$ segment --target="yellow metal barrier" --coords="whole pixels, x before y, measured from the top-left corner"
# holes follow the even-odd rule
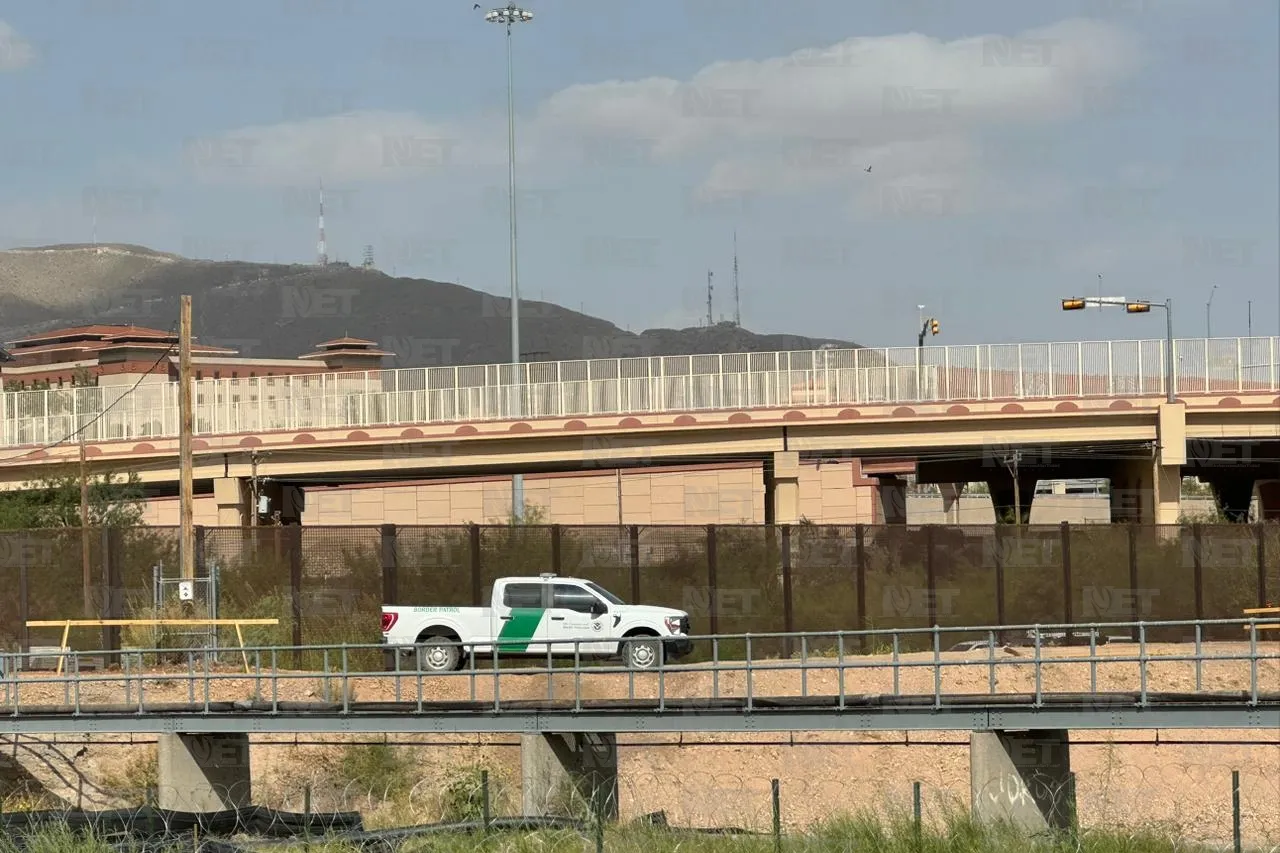
[[[1256,608],[1244,609],[1243,612],[1246,616],[1257,615],[1267,615],[1280,616],[1280,607],[1267,607],[1265,608]],[[1255,626],[1259,631],[1280,629],[1280,623],[1273,623],[1269,624],[1260,624]],[[1246,631],[1250,630],[1250,626],[1246,625],[1242,626]]]
[[[269,619],[157,619],[39,620],[26,622],[27,628],[39,628],[62,627],[63,631],[59,651],[57,674],[62,674],[66,656],[67,645],[71,629],[75,627],[147,627],[176,626],[185,627],[234,626],[246,673],[251,673],[245,649],[242,630],[242,626],[278,626],[279,619]]]

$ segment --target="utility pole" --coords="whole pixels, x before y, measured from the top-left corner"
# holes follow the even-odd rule
[[[258,469],[259,451],[253,448],[250,452],[251,474],[251,501],[250,526],[254,528],[258,527],[259,485]]]
[[[181,536],[180,561],[181,577],[185,580],[195,580],[194,556],[193,499],[193,483],[191,439],[193,427],[191,373],[191,295],[182,295],[180,305],[179,341],[180,349],[179,367],[180,427],[179,445],[180,465],[180,518]]]
[[[1006,463],[1009,467],[1012,475],[1013,481],[1015,524],[1021,526],[1021,505],[1020,486],[1018,468],[1021,454],[1021,450],[1014,450],[1010,456],[1006,458]]]
[[[90,558],[88,483],[86,460],[86,452],[83,425],[78,424],[79,442],[80,496],[80,513],[82,564],[83,600],[85,619],[94,619],[94,602],[92,592],[92,576]]]

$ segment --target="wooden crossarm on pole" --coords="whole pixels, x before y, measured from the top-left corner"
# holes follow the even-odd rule
[[[66,620],[32,620],[25,623],[28,628],[48,628],[59,627],[63,629],[57,673],[62,674],[65,661],[65,653],[61,651],[67,649],[70,630],[74,627],[106,627],[215,626],[231,626],[235,628],[246,674],[250,672],[242,631],[243,626],[278,626],[279,618],[261,618],[259,619],[88,619]]]

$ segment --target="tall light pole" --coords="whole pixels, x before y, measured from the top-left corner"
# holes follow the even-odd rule
[[[1207,339],[1212,337],[1211,330],[1211,305],[1214,294],[1219,286],[1215,284],[1212,288],[1208,299],[1206,303],[1206,337]]]
[[[1091,304],[1101,307],[1109,305],[1119,305],[1124,307],[1128,314],[1147,313],[1154,307],[1166,310],[1166,342],[1165,349],[1167,402],[1176,403],[1174,361],[1174,346],[1172,316],[1172,299],[1167,299],[1162,303],[1145,300],[1129,300],[1124,297],[1075,297],[1061,300],[1062,310],[1082,310]]]
[[[532,21],[532,12],[516,7],[514,0],[510,0],[506,7],[490,10],[485,16],[486,21],[505,25],[506,30],[507,92],[509,142],[509,212],[510,234],[510,270],[511,360],[514,384],[516,388],[517,416],[521,414],[523,409],[521,397],[523,384],[520,380],[519,305],[517,249],[517,212],[516,207],[514,110],[512,48],[512,24]],[[512,478],[512,513],[514,520],[522,519],[524,514],[523,485],[522,475],[516,473]]]

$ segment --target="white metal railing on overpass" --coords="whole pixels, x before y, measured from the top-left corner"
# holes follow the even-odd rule
[[[271,377],[205,379],[195,383],[195,434],[206,435],[469,421],[827,405],[1164,395],[1164,340],[1133,340],[662,356],[498,365],[416,368]],[[83,429],[86,442],[173,437],[178,435],[178,384],[146,381],[133,390],[127,385],[6,392],[0,396],[3,447],[46,445],[67,439]],[[1178,394],[1280,391],[1280,337],[1175,340],[1175,383]]]

